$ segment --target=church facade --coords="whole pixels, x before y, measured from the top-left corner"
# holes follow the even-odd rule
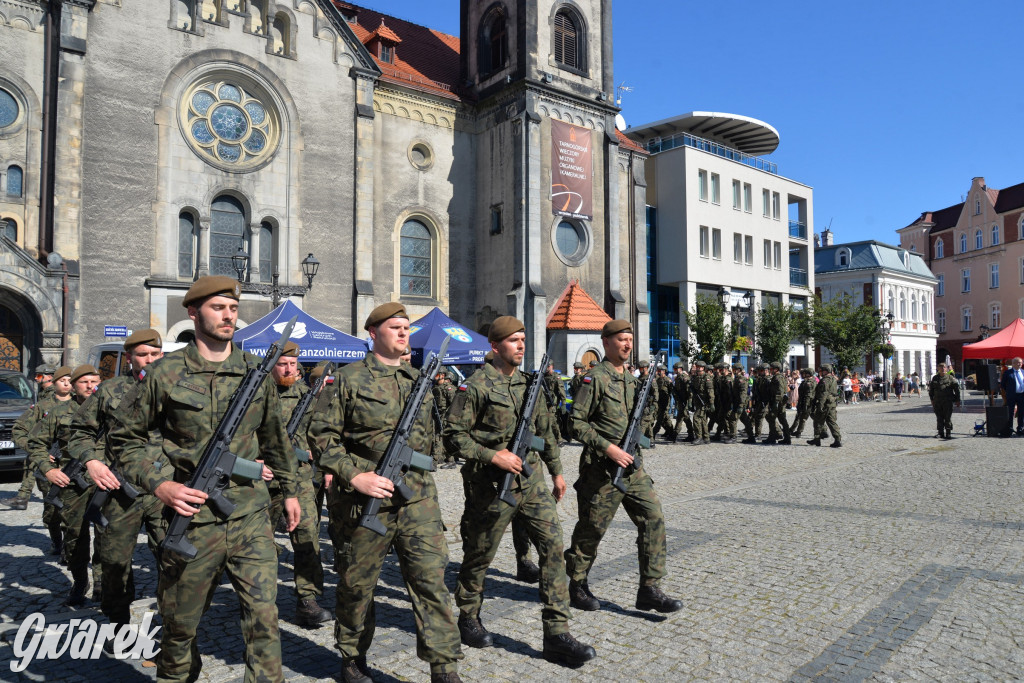
[[[169,340],[186,338],[192,326],[180,301],[193,279],[206,274],[242,275],[241,322],[248,323],[270,310],[269,290],[276,279],[280,294],[335,327],[358,335],[368,311],[384,301],[401,301],[415,318],[436,306],[478,331],[499,315],[517,314],[526,324],[533,364],[549,342],[548,326],[560,294],[575,280],[612,316],[633,319],[638,349],[647,349],[644,150],[616,130],[614,121],[610,0],[462,0],[460,38],[338,0],[62,0],[4,0],[0,5],[0,42],[13,57],[0,63],[0,365],[25,369],[41,362],[77,362],[113,328],[157,328]],[[310,253],[322,264],[309,290],[300,263]],[[577,349],[556,363],[564,369],[590,349]]]

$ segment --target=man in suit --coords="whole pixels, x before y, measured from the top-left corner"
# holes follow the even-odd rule
[[[1000,384],[1004,401],[1004,405],[1009,406],[1010,411],[1009,420],[1009,426],[1012,426],[1014,411],[1016,411],[1016,432],[1018,436],[1024,436],[1024,370],[1022,370],[1022,357],[1014,357],[1011,363],[1011,368],[1006,369],[1003,373]]]

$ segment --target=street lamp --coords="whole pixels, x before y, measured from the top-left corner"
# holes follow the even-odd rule
[[[881,340],[881,345],[884,347],[888,342],[888,337],[895,317],[891,311],[883,315],[880,311],[876,310],[874,314],[878,319],[878,323]],[[888,359],[886,359],[883,347],[881,355],[882,355],[883,375],[883,400],[888,402],[889,394],[888,369]]]
[[[744,316],[742,309],[749,310],[753,295],[749,290],[744,294],[737,306],[732,306],[732,292],[723,286],[718,290],[718,297],[723,309],[723,313],[728,314],[731,322],[730,335],[735,327],[737,331]],[[731,358],[732,349],[730,349],[730,360]]]
[[[271,284],[248,284],[249,290],[261,295],[271,297],[272,308],[277,308],[283,300],[283,295],[300,295],[312,288],[313,281],[319,268],[320,262],[310,253],[300,264],[307,283],[305,287],[294,287],[282,288],[279,284],[279,272],[275,265]],[[236,254],[231,257],[232,267],[236,271],[238,282],[243,283],[249,257],[245,250],[240,246]]]

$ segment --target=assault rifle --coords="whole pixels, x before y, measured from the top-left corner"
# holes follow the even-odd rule
[[[268,349],[259,366],[248,370],[241,383],[230,400],[228,407],[215,432],[205,447],[196,469],[186,486],[206,493],[208,497],[206,501],[218,515],[225,518],[232,513],[236,506],[223,495],[233,476],[254,480],[261,479],[263,464],[239,458],[228,449],[245,415],[265,380],[278,360],[297,319],[296,315],[287,324],[280,339]],[[176,552],[191,559],[196,556],[198,550],[186,539],[186,532],[192,519],[167,509],[164,514],[170,517],[167,531],[161,549]]]
[[[423,403],[431,392],[435,378],[441,368],[451,337],[447,335],[438,353],[430,358],[422,368],[419,376],[416,380],[388,445],[375,470],[377,475],[391,480],[394,485],[394,492],[404,500],[409,500],[414,493],[405,483],[405,475],[411,467],[422,471],[434,471],[434,463],[430,456],[415,451],[407,444]],[[359,526],[369,529],[383,537],[388,530],[377,518],[383,499],[368,496],[359,521]]]
[[[642,424],[647,403],[649,399],[655,373],[649,371],[636,396],[634,405],[626,431],[619,445],[620,448],[631,456],[636,458],[638,447],[650,447],[650,441],[642,432]],[[627,489],[623,481],[626,468],[622,466],[617,466],[612,477],[612,485],[625,494]],[[660,355],[656,357],[655,364],[664,362],[664,358]]]
[[[111,496],[119,491],[132,502],[141,494],[132,484],[128,482],[117,468],[112,466],[109,471],[117,478],[120,485],[118,489],[112,490],[103,490],[98,487],[91,497],[84,514],[85,520],[93,522],[102,529],[108,528],[109,522],[101,511]]]
[[[323,372],[310,390],[305,393],[299,401],[293,411],[286,426],[286,431],[290,441],[294,437],[307,411],[322,390],[327,380],[335,371],[335,366],[333,362],[325,366]],[[296,448],[296,454],[301,462],[312,462],[312,458],[308,456],[306,452]]]
[[[545,443],[542,439],[533,434],[531,425],[534,411],[541,391],[544,386],[543,373],[546,369],[548,364],[548,355],[545,351],[538,370],[531,374],[524,398],[523,407],[507,449],[520,458],[522,467],[522,474],[528,478],[533,474],[532,468],[526,462],[530,450],[543,450]],[[510,472],[505,472],[498,490],[498,497],[504,502],[512,506],[516,505],[516,501],[510,492],[517,474]]]
[[[69,485],[74,484],[79,490],[84,492],[90,485],[84,478],[86,470],[85,465],[79,460],[68,458],[61,470],[71,481]],[[63,503],[60,497],[60,493],[64,487],[53,484],[39,471],[35,470],[33,475],[42,483],[49,484],[49,490],[43,501],[45,505],[52,505],[58,510],[63,509]],[[47,454],[57,461],[61,460],[61,451],[58,443],[54,442]]]

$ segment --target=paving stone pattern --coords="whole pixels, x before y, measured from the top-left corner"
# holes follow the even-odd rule
[[[792,681],[1015,680],[1024,678],[1024,439],[970,438],[976,415],[954,413],[958,439],[948,442],[934,439],[934,421],[921,399],[910,398],[901,403],[872,403],[838,408],[845,447],[712,445],[696,447],[661,443],[645,459],[663,502],[667,522],[669,574],[662,587],[686,603],[682,611],[666,616],[635,611],[637,572],[635,529],[622,511],[608,532],[591,575],[591,586],[604,605],[598,613],[573,612],[572,633],[597,649],[598,659],[579,669],[562,668],[541,659],[542,631],[536,587],[516,583],[511,538],[507,535],[489,573],[482,620],[495,635],[495,648],[467,651],[460,672],[466,681],[607,681],[746,680]],[[15,632],[25,616],[38,611],[57,624],[98,614],[93,608],[70,611],[60,603],[70,584],[68,572],[43,553],[48,544],[38,496],[26,511],[0,510],[0,680],[19,680],[9,669]],[[397,564],[388,558],[377,591],[378,629],[368,658],[380,681],[428,680],[428,667],[416,658],[413,618]],[[331,626],[310,631],[293,625],[292,555],[286,536],[277,535],[282,545],[279,604],[287,680],[332,680],[340,669]],[[200,626],[204,681],[240,681],[242,646],[235,595],[225,582]],[[32,663],[22,679],[72,681],[145,681],[155,678],[155,669],[107,659],[81,663],[65,657]],[[462,554],[458,530],[463,487],[457,469],[436,473],[451,554],[445,582],[453,589]],[[133,606],[133,621],[155,607],[155,570],[147,549],[141,543],[136,554],[138,599]],[[573,490],[559,506],[567,542],[578,513]],[[323,605],[333,607],[336,576],[331,569],[332,551],[325,542],[327,589]],[[580,448],[570,445],[562,449],[567,481],[574,482]],[[12,495],[18,484],[0,484],[0,496]]]

